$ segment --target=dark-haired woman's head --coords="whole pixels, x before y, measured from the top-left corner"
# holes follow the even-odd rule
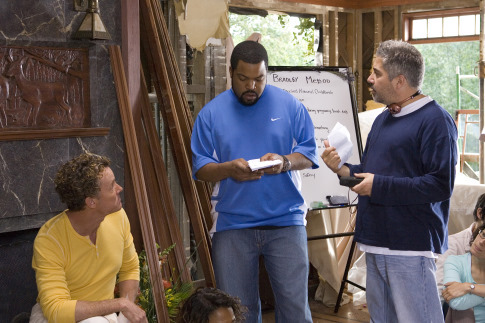
[[[244,322],[244,313],[248,310],[241,303],[237,297],[233,297],[226,293],[216,288],[207,287],[197,289],[184,303],[179,313],[177,322],[182,323],[221,323]]]
[[[476,238],[477,239],[485,239],[485,223],[483,222],[479,222],[481,223],[474,228],[470,242],[470,246],[472,246]],[[480,237],[478,237],[479,236],[480,234]]]
[[[484,220],[483,215],[484,210],[485,212],[485,194],[483,194],[478,197],[473,213],[475,223],[476,222],[480,220]]]

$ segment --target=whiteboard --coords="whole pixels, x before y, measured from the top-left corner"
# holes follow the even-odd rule
[[[338,178],[324,163],[320,157],[325,148],[323,141],[327,138],[330,132],[338,121],[349,130],[351,140],[353,144],[352,155],[347,162],[353,164],[360,164],[362,152],[362,145],[359,127],[357,106],[355,102],[354,78],[349,67],[269,67],[267,83],[283,89],[293,95],[304,104],[312,119],[314,125],[320,165],[318,169],[307,169],[300,171],[302,179],[302,193],[306,203],[309,208],[312,202],[321,202],[328,204],[326,196],[348,196],[351,203],[356,204],[357,195],[346,187],[340,186]]]

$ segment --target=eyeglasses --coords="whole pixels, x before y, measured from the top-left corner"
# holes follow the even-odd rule
[[[480,229],[482,230],[479,230],[478,235],[483,239],[485,239],[485,233],[484,229]]]

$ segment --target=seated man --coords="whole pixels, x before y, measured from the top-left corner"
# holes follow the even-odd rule
[[[470,243],[474,229],[479,226],[483,219],[483,214],[485,211],[485,194],[482,194],[478,199],[475,208],[473,212],[474,222],[470,226],[464,230],[457,233],[449,236],[448,246],[448,250],[443,254],[439,255],[436,264],[436,279],[439,291],[439,294],[442,302],[444,301],[442,296],[443,286],[443,268],[446,258],[450,255],[461,255],[467,253],[470,249]]]
[[[62,165],[55,178],[55,188],[63,202],[69,208],[46,222],[39,231],[34,243],[32,266],[35,271],[38,291],[37,303],[33,308],[30,322],[94,322],[97,318],[105,316],[112,321],[117,322],[116,312],[120,312],[120,316],[124,315],[130,322],[147,322],[145,312],[134,303],[139,288],[139,264],[130,229],[130,225],[126,214],[122,207],[120,196],[123,187],[117,184],[108,158],[89,153],[85,153]],[[114,298],[114,290],[118,279],[120,298]]]

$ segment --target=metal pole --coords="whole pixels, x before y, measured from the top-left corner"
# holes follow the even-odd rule
[[[457,110],[460,110],[461,108],[461,91],[460,86],[461,88],[460,81],[460,67],[458,66],[456,66],[456,82],[457,100]]]

